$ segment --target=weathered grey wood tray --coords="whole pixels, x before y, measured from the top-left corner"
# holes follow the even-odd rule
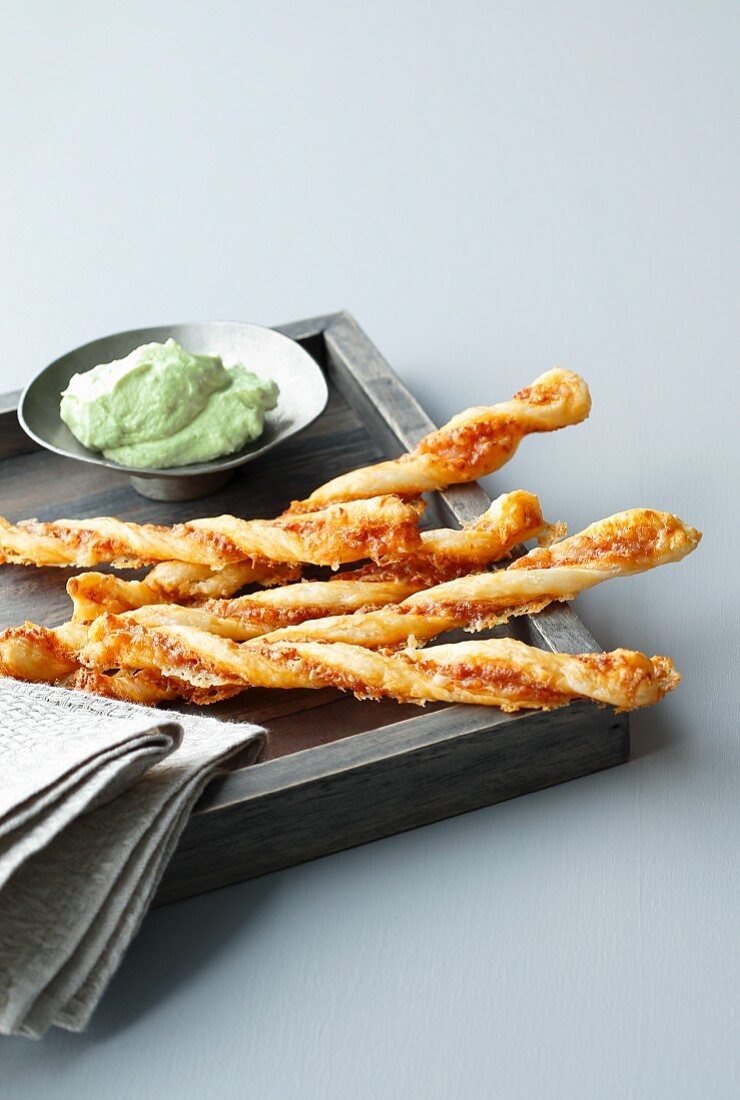
[[[440,705],[421,708],[357,701],[332,692],[252,692],[208,711],[228,719],[249,718],[263,722],[270,734],[268,756],[262,764],[227,774],[209,787],[186,829],[155,901],[163,903],[281,868],[625,762],[629,754],[628,716],[581,702],[551,713],[506,716],[488,708]],[[327,479],[350,468],[395,455],[416,443],[433,424],[349,314],[340,313],[280,327],[309,351],[325,371],[330,388],[328,409],[308,430],[273,453],[247,466],[222,491],[197,503],[198,514],[273,515]],[[41,451],[20,431],[15,414],[15,394],[0,400],[0,512],[8,518],[113,515],[138,521],[176,522],[194,515],[194,504],[152,502],[137,495],[122,475]],[[4,566],[0,571],[0,626],[28,620],[49,624],[65,621],[70,609],[63,585],[72,571]],[[571,608],[560,605],[533,618],[515,620],[516,635],[545,649],[577,652],[599,648]],[[490,503],[481,488],[473,484],[436,495],[437,521],[452,526],[477,515]],[[505,394],[480,394],[481,403],[504,398]],[[503,490],[508,482],[506,467],[498,478]]]

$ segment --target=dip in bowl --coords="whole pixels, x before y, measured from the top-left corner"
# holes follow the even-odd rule
[[[328,392],[320,366],[298,343],[273,330],[255,324],[216,321],[160,326],[123,332],[88,343],[54,361],[31,382],[22,394],[17,415],[23,428],[39,444],[62,455],[127,473],[138,492],[153,499],[174,500],[196,499],[223,486],[235,469],[258,457],[312,423],[325,408]]]

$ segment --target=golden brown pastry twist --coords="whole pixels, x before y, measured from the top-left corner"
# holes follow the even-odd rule
[[[243,689],[237,686],[220,686],[200,689],[182,680],[166,677],[154,670],[142,670],[134,672],[117,671],[110,675],[86,668],[79,668],[59,683],[63,686],[141,705],[153,706],[165,701],[182,700],[198,705],[210,705],[232,697]]]
[[[69,578],[66,588],[74,604],[73,620],[91,621],[104,611],[119,613],[152,604],[173,603],[201,603],[210,599],[229,597],[247,585],[257,583],[265,586],[284,585],[299,579],[301,567],[296,564],[237,562],[219,568],[174,561],[158,563],[142,580],[126,580],[116,575],[97,572],[85,572]]]
[[[570,371],[557,368],[543,374],[509,401],[488,407],[473,407],[457,415],[441,428],[426,435],[414,449],[398,458],[351,471],[326,483],[314,491],[306,500],[293,502],[290,512],[310,511],[336,501],[361,499],[384,493],[413,496],[455,484],[473,481],[496,470],[512,457],[523,437],[528,434],[551,431],[583,421],[590,414],[591,402],[588,386],[580,376]]]
[[[230,515],[190,521],[170,527],[130,523],[109,517],[41,523],[32,519],[13,526],[0,517],[0,560],[19,564],[88,566],[103,562],[136,566],[159,561],[177,560],[210,566],[239,562],[303,562],[334,567],[368,557],[379,562],[401,556],[419,547],[418,517],[421,506],[407,503],[395,496],[379,496],[372,499],[333,505],[317,512],[299,516],[287,516],[272,520],[242,520]]]
[[[0,675],[29,681],[48,682],[61,681],[79,667],[79,652],[87,637],[87,627],[81,624],[67,623],[55,628],[47,628],[27,622],[20,626],[7,629],[0,633]]]
[[[507,711],[556,708],[576,699],[590,699],[625,710],[650,705],[675,688],[680,679],[668,657],[652,658],[628,650],[578,655],[545,652],[510,639],[463,642],[420,651],[408,649],[390,655],[343,643],[257,641],[244,645],[210,634],[184,627],[148,628],[103,615],[90,631],[97,636],[83,649],[83,659],[100,668],[112,663],[150,669],[175,681],[184,680],[200,690],[241,687],[294,688],[338,688],[364,699],[392,698],[402,702],[438,701],[495,705]]]
[[[350,572],[343,573],[342,577],[366,580],[409,580],[420,588],[427,587],[483,569],[507,556],[516,546],[535,537],[551,537],[563,524],[549,525],[544,521],[538,497],[521,489],[498,496],[484,513],[458,530],[442,528],[421,532],[421,546],[398,560],[383,564],[371,563]]]

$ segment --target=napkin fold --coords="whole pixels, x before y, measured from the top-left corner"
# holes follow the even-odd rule
[[[150,709],[70,691],[0,678],[0,1033],[39,1038],[52,1024],[76,1031],[84,1029],[144,915],[188,817],[203,788],[225,763],[256,763],[263,754],[266,734],[257,726]]]

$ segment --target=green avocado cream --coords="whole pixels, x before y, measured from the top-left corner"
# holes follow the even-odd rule
[[[164,468],[198,463],[235,452],[263,434],[265,412],[275,407],[279,391],[276,382],[262,379],[241,365],[226,368],[218,356],[192,355],[171,338],[164,343],[142,344],[123,359],[97,366],[88,372],[74,375],[61,396],[60,416],[83,446],[103,453],[106,458],[128,466]]]

